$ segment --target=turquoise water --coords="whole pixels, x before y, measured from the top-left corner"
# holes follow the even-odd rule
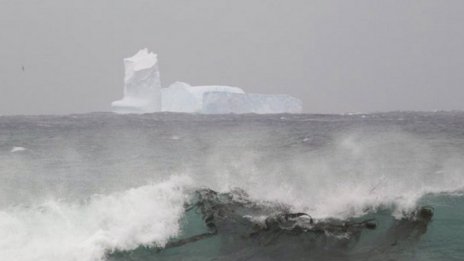
[[[434,196],[430,195],[425,197],[422,201],[430,205],[434,206],[435,210],[434,218],[427,232],[418,245],[417,255],[424,260],[462,260],[464,256],[463,250],[459,242],[462,242],[464,229],[464,214],[463,209],[464,199],[460,196]]]

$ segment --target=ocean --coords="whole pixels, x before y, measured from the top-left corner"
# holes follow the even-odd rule
[[[0,260],[22,261],[167,260],[464,260],[464,112],[391,112],[387,113],[330,115],[303,114],[255,115],[200,115],[165,113],[138,115],[118,115],[110,113],[98,113],[54,116],[0,116]]]

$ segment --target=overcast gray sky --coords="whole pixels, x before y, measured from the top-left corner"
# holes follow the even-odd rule
[[[303,99],[305,112],[316,113],[367,112],[400,110],[464,110],[464,0],[433,1],[421,0],[388,1],[364,0],[278,0],[77,0],[0,0],[0,114],[31,114],[80,113],[96,111],[109,111],[111,101],[122,98],[123,80],[123,58],[134,54],[138,49],[146,47],[158,54],[163,87],[179,79],[194,85],[221,84],[243,87],[247,92],[286,93]]]

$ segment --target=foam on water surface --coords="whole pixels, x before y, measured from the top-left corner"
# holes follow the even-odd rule
[[[17,146],[15,146],[9,151],[13,153],[17,152],[26,151],[27,149],[23,147]]]

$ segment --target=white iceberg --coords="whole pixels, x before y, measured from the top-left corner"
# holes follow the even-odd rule
[[[149,113],[161,111],[161,90],[160,75],[158,65],[157,55],[145,49],[141,49],[138,53],[131,57],[124,59],[125,71],[124,84],[124,97],[120,100],[112,102],[112,111],[118,113]]]
[[[244,94],[243,90],[237,87],[223,86],[190,86],[189,84],[182,82],[175,82],[167,88],[162,88],[162,111],[171,112],[196,113],[202,113],[204,110],[204,98],[206,94],[211,93],[225,93]]]
[[[261,114],[276,113],[302,113],[302,101],[296,98],[288,95],[247,94],[240,88],[236,87],[215,85],[207,86],[192,86],[183,82],[175,82],[167,88],[161,88],[160,76],[157,57],[154,53],[150,52],[146,49],[142,49],[132,57],[124,59],[125,71],[125,76],[124,97],[120,100],[112,102],[112,111],[118,113],[150,113],[162,111],[167,112],[198,113],[208,114],[253,113]]]

